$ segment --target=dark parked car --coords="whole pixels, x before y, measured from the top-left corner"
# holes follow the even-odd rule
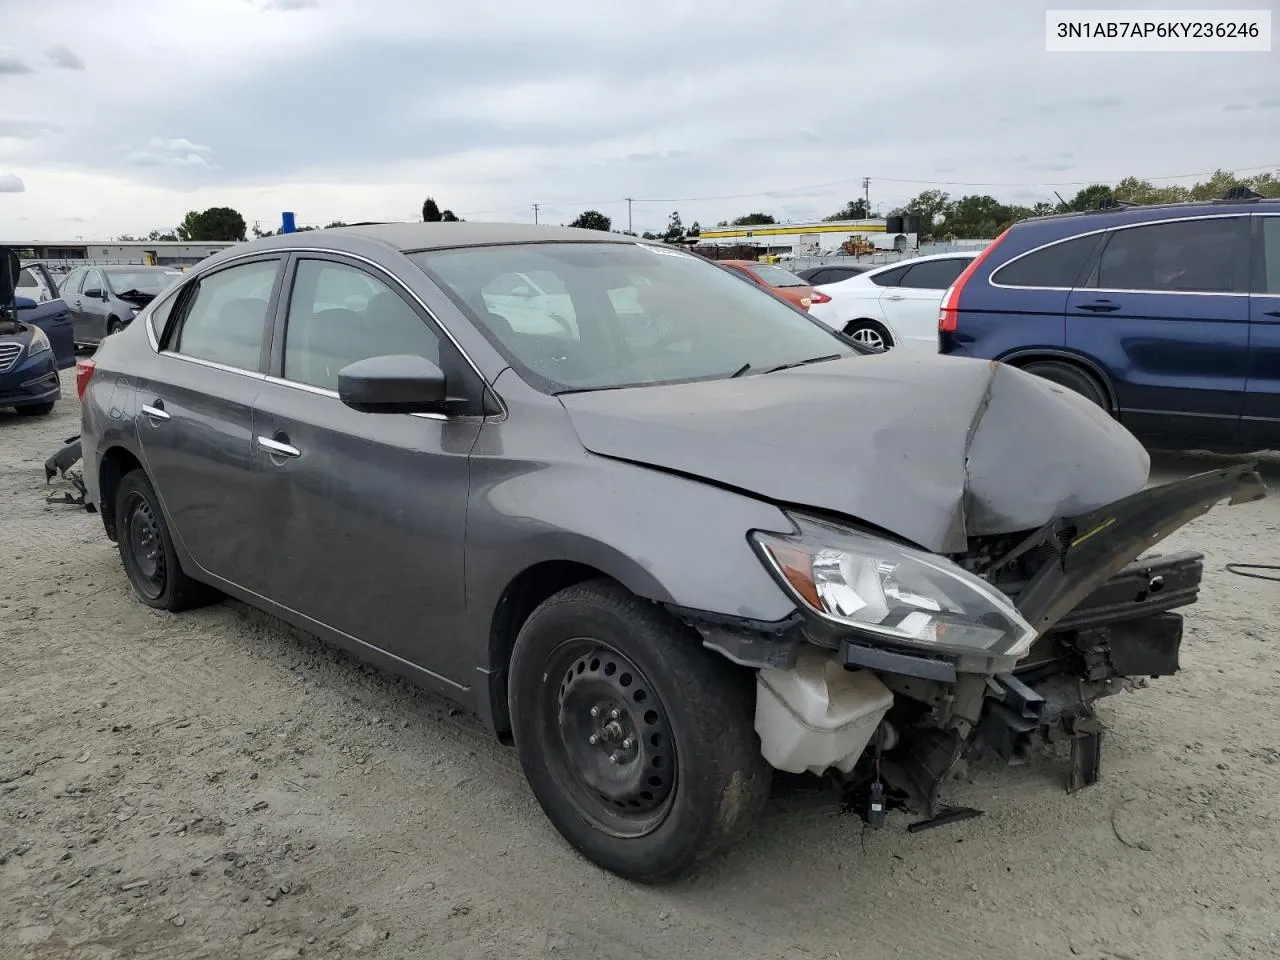
[[[868,271],[878,265],[873,263],[859,263],[855,264],[828,264],[811,267],[797,271],[795,275],[814,287],[838,282]]]
[[[947,292],[938,321],[941,353],[1001,360],[1038,374],[1091,399],[1151,446],[1225,450],[1280,447],[1280,200],[1248,199],[1229,194],[1225,200],[1153,206],[1122,206],[1028,220],[1011,226]]]
[[[126,328],[141,309],[182,275],[178,270],[159,266],[130,265],[126,266],[85,266],[74,269],[63,281],[60,289],[64,300],[70,305],[76,344],[95,345],[105,337]]]
[[[46,268],[40,264],[21,266],[15,254],[6,248],[0,248],[0,408],[11,407],[21,415],[38,416],[52,412],[61,393],[58,369],[74,365],[75,359],[67,311]]]
[[[984,744],[1012,757],[1038,735],[1067,728],[1076,739],[1074,783],[1092,782],[1098,762],[1094,699],[1176,669],[1183,620],[1169,610],[1195,601],[1202,569],[1199,554],[1134,558],[1217,501],[1264,496],[1257,471],[1245,464],[1147,490],[1149,456],[1123,427],[1081,398],[1005,364],[868,351],[703,258],[622,235],[525,225],[453,223],[368,225],[253,240],[210,258],[79,365],[84,483],[139,599],[174,611],[229,593],[473,708],[495,732],[510,734],[533,792],[556,828],[591,861],[636,880],[670,878],[743,833],[763,807],[773,770],[838,774],[871,824],[893,803],[933,817],[941,786],[959,757]],[[535,277],[545,296],[513,294]]]

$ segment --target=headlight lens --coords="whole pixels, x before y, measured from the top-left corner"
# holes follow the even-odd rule
[[[31,326],[31,337],[28,348],[28,356],[33,357],[50,350],[51,346],[49,339],[43,330],[36,326]]]
[[[975,653],[1019,657],[1027,651],[1037,635],[1005,595],[991,585],[943,557],[813,519],[792,517],[801,531],[792,536],[757,532],[752,535],[786,585],[806,606],[828,619],[903,643],[949,653]]]

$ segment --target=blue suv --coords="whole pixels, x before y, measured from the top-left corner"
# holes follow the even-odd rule
[[[1245,191],[1231,191],[1225,200],[1149,206],[1112,203],[1094,211],[1036,218],[1016,223],[996,239],[953,284],[942,301],[939,319],[939,352],[1004,361],[1055,381],[1107,409],[1152,448],[1235,450],[1280,447],[1280,200],[1267,200]]]

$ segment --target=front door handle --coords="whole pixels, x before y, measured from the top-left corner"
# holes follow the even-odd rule
[[[141,408],[142,413],[154,421],[168,421],[172,416],[163,409],[163,402],[158,399],[151,404],[144,404]]]
[[[1077,309],[1093,312],[1113,312],[1120,309],[1120,306],[1110,301],[1101,300],[1090,303],[1077,304]]]
[[[1264,314],[1265,316],[1280,318],[1280,310],[1275,311],[1265,311]]]
[[[901,294],[886,294],[884,299],[892,301],[899,301],[905,299]]]
[[[301,451],[289,444],[264,436],[257,436],[256,441],[259,448],[266,451],[271,455],[292,458],[300,457]]]

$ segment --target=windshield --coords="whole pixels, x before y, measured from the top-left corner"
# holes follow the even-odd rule
[[[632,243],[542,243],[425,251],[409,255],[477,324],[522,377],[538,389],[551,393],[723,378],[761,373],[782,365],[856,355],[858,350],[802,313],[701,258],[674,250]]]
[[[160,269],[136,269],[132,270],[106,270],[112,287],[118,294],[136,290],[140,293],[155,295],[166,289],[181,274],[175,271]]]
[[[766,284],[773,287],[789,287],[808,286],[807,282],[784,268],[767,264],[758,264],[749,268]]]

